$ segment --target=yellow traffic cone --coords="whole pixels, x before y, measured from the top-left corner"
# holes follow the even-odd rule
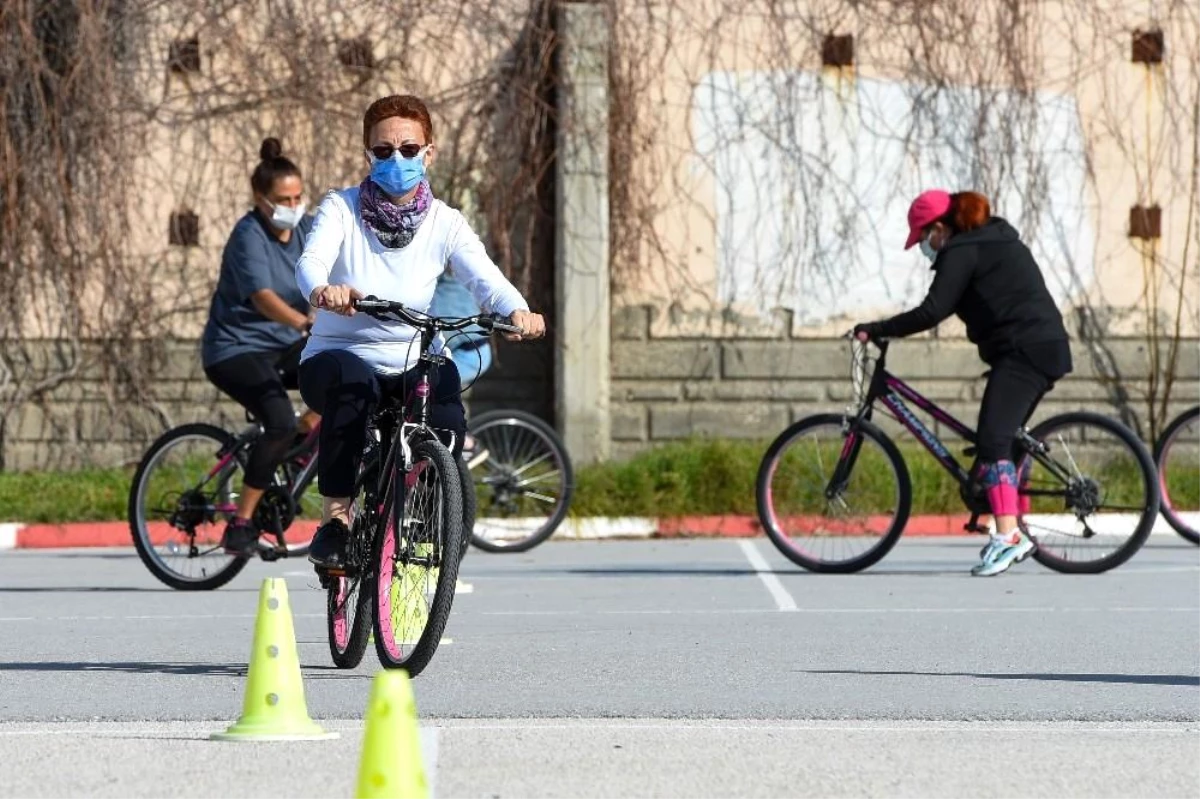
[[[257,741],[274,740],[299,740],[336,738],[339,734],[326,732],[308,716],[286,584],[283,578],[267,578],[262,583],[242,714],[238,721],[224,732],[211,735],[212,739]]]
[[[365,721],[365,729],[356,794],[357,799],[424,799],[430,795],[422,756],[416,707],[409,677],[406,670],[385,670],[375,674]]]

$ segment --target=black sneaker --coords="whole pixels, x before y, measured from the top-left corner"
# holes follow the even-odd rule
[[[255,553],[259,533],[251,521],[235,518],[229,521],[224,531],[221,541],[221,545],[225,553],[241,557],[247,557]]]
[[[310,545],[309,561],[321,569],[343,569],[345,565],[345,551],[349,536],[349,531],[345,523],[338,519],[333,519],[319,527]]]

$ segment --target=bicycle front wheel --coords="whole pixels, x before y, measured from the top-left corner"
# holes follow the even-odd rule
[[[1030,436],[1044,446],[1044,452],[1023,454],[1018,470],[1021,528],[1036,541],[1035,559],[1049,568],[1066,573],[1099,573],[1123,564],[1143,545],[1159,512],[1159,494],[1154,463],[1142,442],[1127,427],[1103,415],[1087,412],[1073,412],[1049,418],[1030,431]]]
[[[573,467],[564,445],[554,429],[536,416],[525,412],[508,410],[481,414],[469,423],[470,431],[477,441],[471,463],[479,505],[475,529],[467,531],[472,544],[488,552],[523,552],[537,546],[552,535],[567,514],[574,487]]]
[[[375,600],[374,626],[377,655],[385,668],[404,668],[414,677],[426,667],[440,643],[453,602],[461,552],[462,499],[459,472],[449,451],[439,441],[428,439],[414,444],[412,471],[396,469],[385,499],[383,519],[376,535],[374,592]]]
[[[164,584],[179,590],[211,590],[226,584],[245,567],[246,558],[227,555],[219,545],[225,525],[234,514],[242,483],[242,468],[234,452],[227,452],[235,441],[229,433],[210,424],[196,423],[171,429],[154,442],[141,460],[132,482],[127,511],[133,542],[145,567]]]
[[[1179,535],[1194,544],[1200,545],[1200,405],[1186,411],[1174,419],[1160,437],[1155,449],[1155,458],[1160,485],[1162,515]]]
[[[908,470],[899,450],[883,432],[869,422],[846,419],[833,413],[804,418],[783,432],[771,445],[760,464],[756,485],[758,515],[763,528],[779,550],[793,562],[814,572],[849,573],[865,569],[882,559],[897,542],[908,519],[911,505],[911,485]]]

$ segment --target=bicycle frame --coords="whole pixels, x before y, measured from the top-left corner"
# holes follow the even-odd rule
[[[882,402],[888,413],[915,437],[945,471],[952,475],[961,488],[964,501],[973,516],[967,527],[974,530],[980,512],[967,502],[967,494],[981,486],[973,476],[963,467],[937,435],[908,408],[906,400],[941,423],[946,425],[966,441],[972,447],[978,443],[976,432],[886,369],[887,341],[878,343],[880,353],[866,396],[854,418],[870,422],[876,401]],[[1015,432],[1018,443],[1035,459],[1067,486],[1072,482],[1071,473],[1049,457],[1046,445],[1032,437],[1022,428]],[[855,460],[861,441],[851,434],[847,438],[844,453],[850,456],[842,459],[847,472]],[[1063,496],[1063,491],[1035,489],[1024,487],[1019,492],[1026,496]],[[832,491],[841,480],[833,480],[826,491]]]
[[[936,434],[909,409],[905,401],[912,402],[917,408],[933,417],[936,421],[946,425],[972,446],[977,443],[976,432],[903,381],[885,369],[886,349],[883,350],[872,378],[867,395],[857,415],[858,419],[871,420],[876,400],[882,402],[890,415],[909,431],[935,459],[961,486],[966,487],[972,483],[972,478]]]

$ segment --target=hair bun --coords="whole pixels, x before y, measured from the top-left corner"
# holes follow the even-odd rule
[[[263,140],[260,149],[260,158],[264,161],[270,161],[282,157],[283,152],[281,142],[276,138],[270,137]]]

